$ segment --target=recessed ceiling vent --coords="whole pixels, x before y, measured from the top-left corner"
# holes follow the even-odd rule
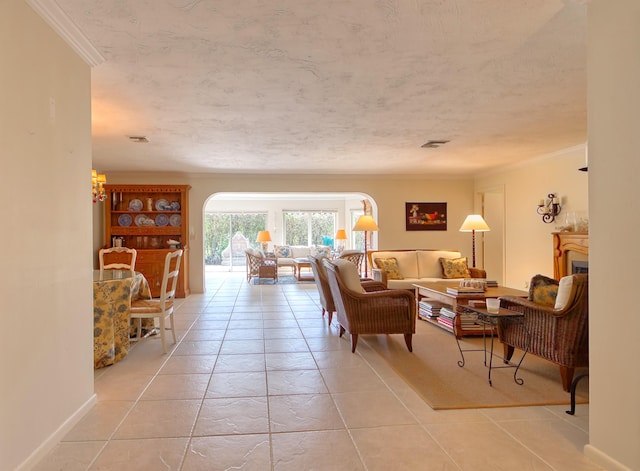
[[[129,136],[129,140],[132,142],[139,143],[148,143],[149,141],[147,137],[143,136]]]
[[[443,145],[451,141],[448,140],[430,140],[421,146],[421,148],[438,148]]]

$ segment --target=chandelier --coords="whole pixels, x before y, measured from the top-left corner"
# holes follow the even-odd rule
[[[92,185],[92,197],[93,203],[105,201],[107,197],[105,193],[104,186],[106,182],[106,178],[105,174],[98,174],[96,170],[92,168],[92,179],[91,177]]]

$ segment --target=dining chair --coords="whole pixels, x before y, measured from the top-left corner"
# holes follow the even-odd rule
[[[168,316],[170,323],[170,329],[172,333],[174,344],[176,343],[176,339],[173,314],[176,289],[180,267],[180,263],[183,253],[182,249],[167,253],[165,260],[160,297],[148,300],[136,300],[131,303],[131,319],[138,319],[137,334],[137,340],[140,340],[142,328],[142,319],[159,319],[159,325],[162,344],[163,352],[167,354],[166,343],[166,332],[165,321]]]
[[[134,273],[135,269],[135,266],[137,255],[136,249],[125,247],[112,247],[110,248],[104,248],[99,250],[99,265],[100,271],[109,270],[129,270]],[[105,263],[105,255],[109,256],[106,258],[113,260],[111,263]]]

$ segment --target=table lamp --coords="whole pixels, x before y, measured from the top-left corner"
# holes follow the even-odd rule
[[[266,252],[268,247],[268,242],[272,241],[270,234],[268,230],[263,230],[265,231],[259,231],[257,237],[256,241],[261,243],[263,252]]]
[[[475,232],[485,232],[490,231],[489,227],[480,214],[473,214],[472,215],[468,215],[459,230],[461,232],[472,232],[472,267],[476,268],[475,245]]]
[[[337,242],[337,252],[340,253],[344,250],[345,240],[347,239],[347,235],[345,230],[343,229],[338,229],[336,233],[334,238]]]
[[[364,271],[364,275],[366,278],[368,273],[367,268],[367,231],[379,231],[379,228],[375,222],[372,216],[368,215],[363,215],[358,218],[352,230],[355,231],[364,231],[364,255],[365,253],[364,262],[365,266]]]

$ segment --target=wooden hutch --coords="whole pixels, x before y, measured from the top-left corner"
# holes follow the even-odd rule
[[[165,257],[168,252],[177,248],[184,249],[176,293],[176,297],[186,297],[190,292],[188,278],[189,241],[188,206],[188,193],[191,187],[187,185],[146,185],[106,184],[105,190],[108,197],[105,203],[105,222],[104,247],[112,247],[118,240],[124,246],[137,249],[136,270],[142,273],[148,281],[153,297],[159,296],[162,280]],[[118,258],[116,254],[105,258],[105,262],[114,262]]]

